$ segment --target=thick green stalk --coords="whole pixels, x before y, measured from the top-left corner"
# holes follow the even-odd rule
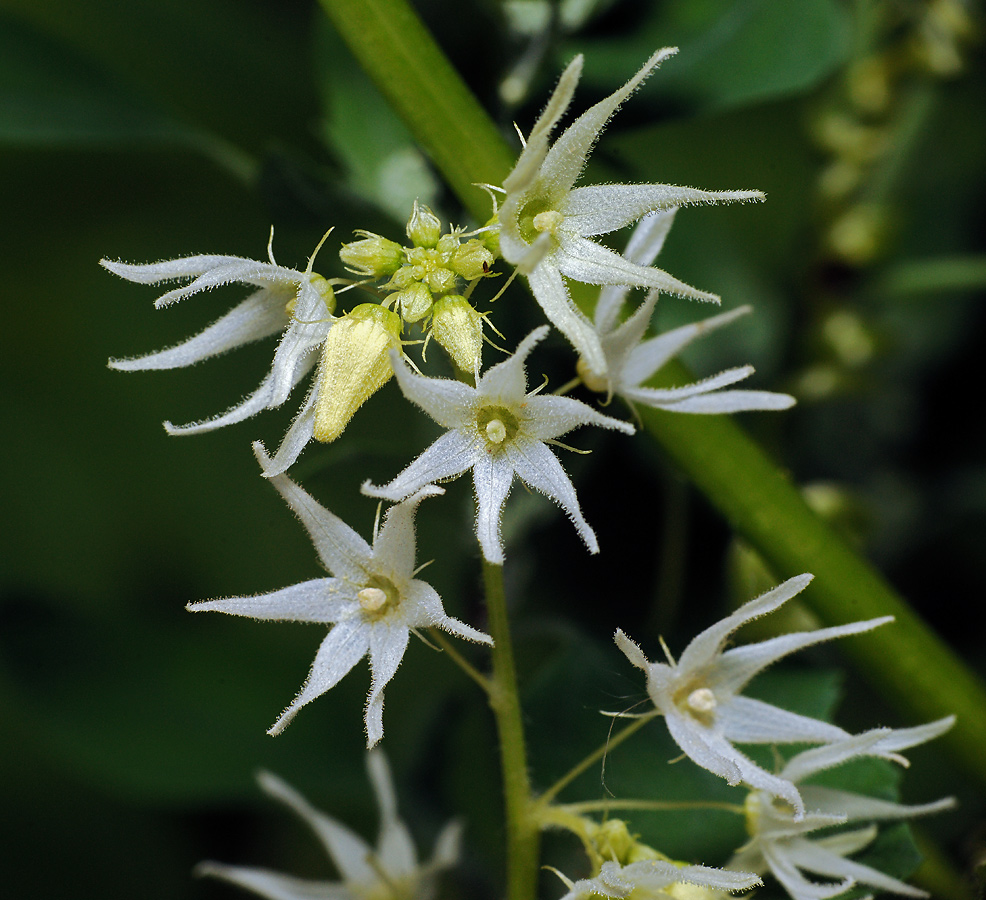
[[[321,0],[321,5],[365,71],[394,108],[460,199],[479,223],[487,221],[492,213],[490,197],[476,183],[500,184],[512,167],[515,156],[490,118],[461,79],[412,8],[403,0]]]
[[[483,569],[490,633],[494,641],[492,652],[493,674],[489,694],[498,729],[505,799],[507,842],[507,897],[511,900],[535,900],[539,858],[539,825],[533,813],[533,803],[528,772],[522,716],[503,581],[503,567],[483,561]]]
[[[893,590],[880,575],[807,506],[798,490],[784,473],[731,418],[714,416],[691,416],[643,408],[642,415],[646,430],[658,439],[675,462],[728,519],[733,527],[761,553],[779,579],[810,571],[817,577],[801,597],[827,626],[886,615],[895,615],[896,622],[840,644],[840,648],[880,692],[914,720],[934,719],[955,712],[959,722],[944,738],[970,771],[986,781],[986,687]],[[693,379],[677,363],[662,370],[660,381],[679,384]]]
[[[780,577],[811,571],[817,579],[802,597],[827,625],[891,614],[898,622],[842,644],[881,692],[913,719],[927,719],[957,713],[958,723],[944,739],[970,772],[986,782],[986,687],[907,605],[867,562],[850,550],[839,536],[810,510],[784,474],[736,424],[728,417],[683,415],[645,409],[644,425],[744,538],[760,552]],[[403,0],[321,0],[345,38],[469,209],[477,209],[473,181],[500,181],[510,165],[507,145]],[[663,379],[678,384],[689,380],[680,366],[668,366],[661,374]],[[409,60],[407,71],[398,60]]]

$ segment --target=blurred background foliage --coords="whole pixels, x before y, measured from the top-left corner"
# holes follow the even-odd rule
[[[262,258],[272,223],[278,262],[300,269],[328,226],[343,240],[357,227],[397,237],[415,196],[459,222],[462,213],[311,1],[173,0],[169,3],[50,0],[0,0],[0,241],[4,278],[2,417],[6,462],[0,610],[0,682],[3,896],[16,897],[228,897],[234,889],[193,881],[190,867],[206,857],[328,876],[313,840],[261,798],[251,773],[266,766],[369,836],[377,827],[363,770],[361,713],[367,674],[359,668],[275,741],[263,733],[300,685],[321,635],[313,628],[186,615],[184,604],[200,598],[267,591],[319,574],[305,534],[257,472],[248,442],[276,443],[291,417],[290,407],[206,437],[168,440],[159,421],[188,422],[227,408],[259,381],[269,361],[269,345],[253,346],[187,371],[126,376],[106,370],[104,360],[162,348],[201,328],[234,302],[233,288],[155,314],[152,290],[117,281],[95,264],[101,256],[144,262],[206,251]],[[656,46],[682,48],[623,111],[598,148],[589,178],[766,190],[763,207],[683,212],[660,261],[673,274],[757,311],[724,339],[696,347],[688,362],[699,373],[753,361],[758,386],[792,391],[801,402],[790,414],[748,416],[745,423],[975,669],[986,667],[980,626],[986,534],[986,419],[976,398],[984,350],[986,89],[979,5],[950,0],[570,0],[422,0],[415,5],[503,130],[529,127],[561,67],[576,51],[587,54],[579,110],[619,86]],[[543,787],[604,739],[609,724],[597,710],[630,707],[644,690],[607,638],[618,625],[652,649],[659,633],[678,651],[692,633],[772,580],[650,444],[584,435],[575,442],[597,452],[566,459],[605,552],[590,559],[556,509],[518,488],[507,509],[510,563],[536,780]],[[458,888],[480,897],[496,892],[500,817],[492,725],[471,684],[429,648],[415,642],[388,694],[386,746],[422,848],[449,815],[467,815],[468,862]],[[390,385],[367,405],[338,444],[308,449],[294,474],[323,503],[368,535],[375,508],[357,492],[363,478],[387,479],[435,434]],[[469,526],[470,486],[456,482],[439,510],[422,510],[419,554],[452,614],[479,621],[478,563]],[[986,849],[983,794],[927,747],[907,774],[902,797],[912,803],[955,792],[962,809],[933,823],[936,842],[959,871],[969,874]],[[849,728],[903,724],[821,652],[824,669],[789,668],[760,685],[808,711],[831,711]],[[605,783],[620,795],[691,797],[708,788],[704,774],[652,762],[675,754],[639,739],[613,753]],[[707,839],[693,817],[634,822],[655,845],[691,859]],[[494,310],[509,345],[539,320],[519,292]],[[554,341],[538,361],[556,384],[568,379],[566,348]],[[661,328],[704,314],[684,301],[661,301]],[[604,797],[596,769],[566,799]],[[729,851],[734,820],[716,828],[720,858]],[[342,274],[326,247],[317,267],[327,276]],[[574,848],[559,838],[557,860]]]

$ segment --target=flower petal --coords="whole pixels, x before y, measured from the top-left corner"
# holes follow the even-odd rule
[[[547,152],[548,142],[551,132],[570,104],[580,77],[583,65],[583,57],[580,53],[569,64],[563,72],[545,108],[533,126],[515,166],[502,185],[509,195],[526,189],[537,174]]]
[[[514,470],[523,481],[556,502],[566,512],[591,554],[600,552],[594,532],[582,515],[573,484],[554,454],[540,441],[515,439],[504,451],[503,455],[507,457]]]
[[[492,367],[482,375],[477,385],[476,392],[485,401],[501,402],[505,405],[517,404],[525,402],[527,382],[524,366],[527,358],[535,346],[548,335],[549,330],[548,326],[541,326],[531,331],[521,342],[514,353],[505,360]]]
[[[595,372],[605,371],[605,360],[598,335],[590,322],[574,303],[557,267],[545,260],[527,275],[531,291],[548,319],[569,341]]]
[[[281,779],[269,772],[263,771],[258,776],[261,787],[269,795],[285,804],[303,820],[320,840],[345,882],[372,883],[377,877],[369,861],[373,856],[373,849],[358,835],[331,817],[315,808],[299,793]]]
[[[893,893],[911,897],[925,897],[929,896],[926,892],[860,863],[853,861],[826,849],[821,840],[812,842],[805,839],[791,839],[791,847],[788,852],[789,858],[799,867],[814,873],[834,877],[842,877]]]
[[[337,577],[358,584],[364,583],[372,569],[372,549],[351,527],[318,503],[304,490],[284,475],[275,475],[268,479],[299,518],[309,534],[320,558],[328,570]],[[252,447],[262,469],[267,468],[270,462],[261,443],[257,442]]]
[[[440,596],[432,586],[420,580],[412,580],[407,588],[403,600],[403,606],[407,611],[405,619],[410,628],[431,627],[439,627],[451,634],[473,641],[489,644],[494,643],[490,636],[473,628],[446,614]]]
[[[830,742],[844,740],[850,736],[846,731],[832,724],[785,710],[756,699],[739,696],[733,696],[716,710],[716,725],[728,740],[740,743],[759,743]],[[792,780],[786,772],[782,776],[787,780]]]
[[[285,434],[274,456],[263,469],[262,475],[267,478],[284,473],[293,465],[304,448],[313,439],[315,415],[319,383],[315,380],[306,398]],[[261,450],[264,444],[259,443]]]
[[[408,643],[409,633],[406,624],[402,621],[384,619],[369,628],[369,651],[372,676],[365,714],[365,722],[368,748],[375,746],[383,736],[383,725],[382,720],[384,700],[384,689],[393,677],[402,660]]]
[[[352,894],[347,885],[303,879],[261,868],[232,866],[213,862],[204,862],[195,867],[195,875],[215,877],[243,888],[270,900],[351,900]]]
[[[678,661],[679,668],[683,670],[698,671],[712,662],[729,636],[741,626],[754,619],[773,611],[802,591],[814,577],[810,574],[804,574],[787,580],[780,585],[743,605],[733,613],[703,631],[690,642]]]
[[[665,722],[672,737],[689,758],[702,767],[726,779],[729,784],[735,785],[741,782],[787,801],[794,808],[796,820],[804,816],[805,809],[798,790],[791,782],[770,773],[754,763],[751,759],[731,745],[724,735],[671,707],[665,714]]]
[[[424,498],[444,494],[444,489],[434,485],[427,485],[403,502],[391,507],[384,518],[383,524],[374,540],[372,554],[372,565],[374,573],[388,578],[401,588],[410,582],[415,566],[416,546],[414,520],[418,505]]]
[[[522,427],[524,436],[541,441],[553,439],[584,425],[593,425],[630,434],[635,432],[634,425],[605,415],[574,398],[548,395],[529,397],[525,405],[525,417]]]
[[[677,52],[677,48],[668,47],[655,52],[634,76],[621,88],[589,109],[562,133],[548,152],[540,169],[541,179],[548,185],[551,192],[568,191],[578,178],[585,164],[586,158],[608,121],[622,104],[660,63]]]
[[[366,495],[396,502],[405,499],[428,484],[455,478],[471,468],[481,453],[465,435],[458,431],[449,431],[440,437],[424,451],[390,482],[381,486],[373,485],[369,480],[363,483],[361,490]]]
[[[261,620],[312,622],[327,624],[335,623],[358,607],[355,591],[349,582],[335,578],[321,578],[311,580],[267,594],[202,601],[187,604],[186,610],[193,612],[214,611],[235,615],[250,617]]]
[[[674,403],[657,404],[660,408],[673,412],[696,414],[727,414],[746,411],[774,411],[787,409],[796,404],[795,398],[787,394],[764,391],[740,390],[731,390],[703,394]]]
[[[695,339],[726,325],[751,312],[753,308],[747,305],[660,334],[636,346],[630,355],[622,374],[624,383],[633,386],[642,384]]]
[[[400,876],[412,873],[417,867],[417,855],[408,829],[398,817],[396,796],[388,763],[382,751],[370,751],[367,756],[367,768],[380,810],[381,821],[378,843],[378,853],[380,862],[389,876]]]
[[[277,361],[275,356],[275,365],[255,392],[225,412],[214,417],[180,426],[176,426],[167,421],[163,424],[169,435],[185,435],[202,433],[242,421],[266,409],[275,407],[283,403],[291,389],[306,375],[314,365],[317,358],[315,354],[311,353],[296,361],[288,379],[284,378],[286,371],[277,369]]]
[[[866,632],[893,621],[892,615],[813,631],[787,634],[763,641],[734,648],[723,653],[718,662],[711,687],[717,691],[721,689],[727,693],[738,693],[749,680],[769,665],[792,653],[809,646],[834,639]]]
[[[366,655],[370,645],[370,630],[361,617],[344,620],[332,628],[320,646],[306,681],[296,698],[269,729],[268,734],[275,735],[280,734],[301,708],[333,687]]]
[[[476,534],[485,559],[489,562],[501,566],[504,560],[501,527],[502,509],[512,485],[514,471],[512,462],[507,460],[507,454],[504,452],[497,455],[482,453],[476,455],[473,471],[474,488],[477,503],[476,516]]]
[[[162,370],[184,367],[221,354],[236,347],[267,337],[284,329],[289,321],[282,302],[272,296],[270,290],[260,290],[250,296],[198,334],[170,348],[140,357],[127,359],[111,359],[108,364],[110,368],[121,371]]]
[[[765,197],[761,191],[706,191],[688,187],[660,184],[609,184],[576,188],[569,193],[561,211],[565,216],[565,228],[584,237],[605,234],[632,224],[650,212],[664,212],[688,205],[743,201],[762,201]]]
[[[428,377],[414,374],[395,351],[390,351],[395,375],[405,397],[417,405],[439,424],[446,429],[460,428],[470,419],[477,394],[475,389],[452,379]]]
[[[554,264],[562,274],[574,280],[589,284],[605,285],[609,284],[653,288],[685,298],[715,303],[721,302],[717,295],[696,289],[677,279],[661,269],[634,264],[610,249],[568,231],[559,230],[558,236],[560,245],[552,256]]]

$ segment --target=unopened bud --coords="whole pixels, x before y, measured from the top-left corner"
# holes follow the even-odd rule
[[[318,393],[315,411],[314,438],[322,442],[331,442],[341,434],[355,413],[393,374],[389,351],[400,348],[401,319],[397,314],[375,303],[366,303],[358,306],[332,326],[327,335],[319,370]]]
[[[381,236],[361,230],[358,234],[364,235],[363,239],[342,245],[339,252],[340,258],[348,269],[358,274],[375,278],[392,275],[400,268],[404,261],[404,250],[400,245]]]
[[[410,323],[414,323],[425,317],[433,305],[433,297],[431,292],[422,282],[413,282],[409,287],[389,296],[387,300],[394,303],[404,321]]]
[[[406,227],[407,236],[415,246],[420,247],[432,248],[436,246],[441,235],[441,222],[430,208],[415,201],[412,212]]]
[[[477,372],[481,364],[482,342],[482,316],[461,296],[452,295],[441,298],[435,302],[432,311],[433,316],[431,333],[435,339],[449,354],[456,366],[463,371],[472,374]]]
[[[456,283],[456,274],[450,269],[442,267],[436,267],[427,272],[425,279],[428,287],[434,294],[444,294],[454,290]]]
[[[466,281],[471,281],[490,273],[494,260],[493,254],[478,239],[470,239],[460,246],[456,251],[453,258],[451,268]]]

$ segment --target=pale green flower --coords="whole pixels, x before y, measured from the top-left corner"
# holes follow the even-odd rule
[[[440,596],[432,586],[416,578],[414,517],[418,504],[426,497],[443,493],[441,488],[427,484],[389,510],[371,545],[283,474],[269,479],[305,526],[330,577],[311,580],[265,595],[219,599],[189,604],[190,612],[215,611],[267,620],[311,622],[333,626],[319,648],[304,687],[268,732],[279,734],[301,708],[336,685],[364,656],[369,656],[372,677],[365,713],[368,748],[373,746],[383,737],[384,690],[401,663],[412,629],[438,627],[461,638],[492,644],[491,637],[445,614]],[[270,462],[259,443],[253,446],[262,468],[268,468]]]
[[[534,296],[548,318],[572,343],[594,371],[603,372],[604,361],[599,339],[587,318],[577,309],[569,294],[564,278],[591,284],[645,287],[696,299],[717,302],[717,296],[693,288],[661,270],[633,262],[591,239],[629,225],[652,211],[673,209],[684,205],[764,199],[759,191],[712,192],[663,184],[618,184],[575,187],[592,147],[614,113],[660,63],[677,52],[675,47],[658,50],[623,87],[585,112],[549,146],[549,136],[570,103],[581,72],[581,55],[566,68],[543,113],[534,125],[515,166],[503,184],[505,197],[499,211],[501,254],[527,278]]]
[[[380,830],[376,849],[336,820],[311,806],[304,797],[276,776],[263,772],[257,777],[263,790],[297,814],[314,833],[339,872],[342,881],[334,882],[304,879],[260,868],[235,866],[209,861],[196,866],[196,874],[222,879],[270,900],[427,900],[435,894],[435,875],[455,864],[459,854],[460,826],[452,821],[439,834],[431,862],[420,866],[411,836],[405,824],[398,818],[395,792],[386,758],[379,749],[367,755],[367,768],[381,814]]]
[[[240,422],[264,410],[282,406],[295,387],[318,363],[321,348],[334,321],[335,300],[332,283],[313,271],[314,253],[304,273],[278,265],[269,246],[270,263],[232,256],[200,255],[149,264],[130,264],[103,259],[100,263],[111,272],[127,280],[143,284],[191,280],[185,285],[166,292],[155,301],[155,308],[165,308],[189,296],[224,285],[238,283],[256,288],[247,298],[200,333],[172,348],[135,358],[109,360],[109,368],[125,371],[163,370],[186,367],[266,337],[281,334],[269,373],[254,392],[220,415],[177,427],[167,420],[163,425],[170,435],[197,434]],[[318,388],[313,384],[277,455],[282,471],[292,464],[312,435],[311,424]]]
[[[597,877],[571,882],[564,878],[570,890],[560,900],[587,900],[594,897],[614,898],[618,900],[662,900],[678,896],[677,889],[684,885],[695,886],[718,892],[746,891],[762,883],[757,875],[697,865],[677,865],[665,860],[654,859],[631,863],[624,866],[612,861],[604,862]]]
[[[486,371],[474,387],[450,379],[425,377],[413,373],[394,352],[391,356],[397,380],[405,396],[448,430],[389,483],[378,487],[366,482],[364,493],[390,500],[402,500],[431,483],[451,479],[472,470],[477,504],[476,531],[485,559],[499,565],[504,560],[500,525],[502,510],[515,476],[556,502],[569,517],[592,554],[599,551],[595,535],[581,513],[574,486],[547,443],[580,426],[589,424],[633,434],[633,426],[602,414],[574,398],[528,393],[524,365],[531,350],[549,331],[545,325],[529,333],[512,356]]]
[[[644,339],[659,296],[659,290],[651,290],[642,304],[621,324],[618,317],[630,289],[623,286],[606,286],[601,290],[594,314],[594,328],[604,360],[603,370],[593,370],[585,357],[580,357],[577,368],[584,383],[591,390],[621,397],[632,406],[639,405],[686,413],[714,414],[753,410],[777,410],[789,408],[796,401],[790,395],[767,391],[724,389],[754,374],[753,366],[734,367],[692,384],[671,388],[649,388],[643,384],[693,341],[701,338],[751,312],[751,307],[745,306]],[[632,233],[624,256],[630,263],[649,266],[659,252],[677,211],[673,210],[651,213],[643,218]]]
[[[875,826],[808,837],[811,832],[841,824],[905,819],[937,812],[954,807],[954,797],[919,805],[904,805],[820,785],[802,784],[801,780],[861,756],[888,756],[906,764],[898,752],[925,742],[947,731],[955,723],[954,715],[925,725],[903,729],[878,728],[839,742],[801,752],[788,760],[779,775],[797,785],[809,812],[798,821],[789,805],[762,791],[752,791],[746,800],[747,826],[752,838],[728,864],[732,868],[773,874],[794,900],[823,900],[837,896],[858,883],[887,892],[912,897],[927,897],[927,893],[866,865],[847,858],[870,844],[878,832]],[[838,880],[822,882],[811,879],[802,872]]]
[[[748,603],[695,637],[676,661],[668,655],[668,662],[649,662],[642,649],[618,629],[614,639],[631,663],[646,672],[648,694],[665,721],[672,738],[691,760],[734,785],[744,783],[790,803],[797,821],[805,816],[805,805],[795,784],[787,776],[769,773],[736,748],[733,743],[828,743],[847,739],[851,735],[835,725],[800,715],[739,694],[760,671],[788,655],[813,644],[868,631],[894,620],[891,616],[806,632],[790,634],[725,650],[725,645],[731,634],[748,622],[775,610],[808,586],[813,576],[806,574],[791,579]]]

